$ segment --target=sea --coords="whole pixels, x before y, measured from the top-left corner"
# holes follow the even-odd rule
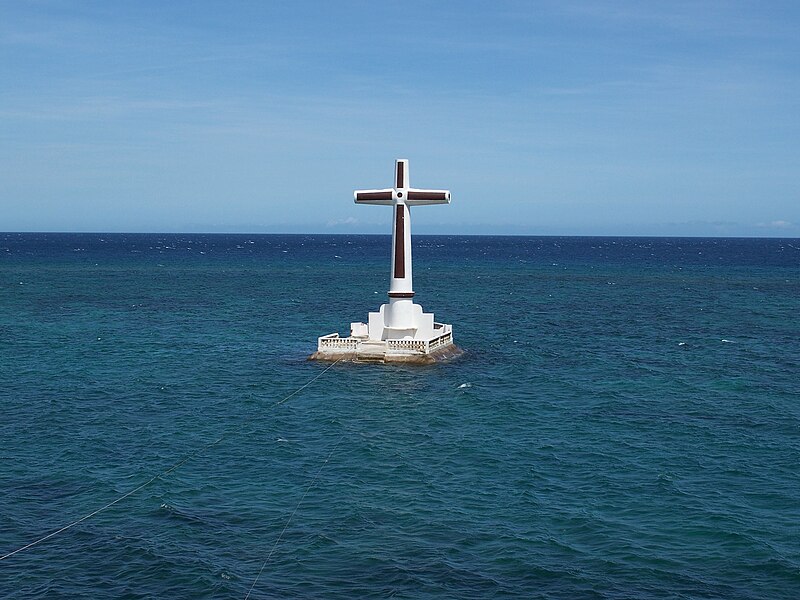
[[[387,300],[390,237],[359,235],[96,234],[0,233],[0,557],[0,598],[271,598],[796,599],[800,590],[800,239],[415,236],[413,243],[415,301],[452,328],[464,355],[452,362],[425,366],[309,362],[320,335],[341,333]]]

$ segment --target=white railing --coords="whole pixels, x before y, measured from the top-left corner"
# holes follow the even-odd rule
[[[359,344],[359,340],[352,338],[340,338],[338,333],[334,333],[318,338],[318,350],[350,350],[355,351]]]
[[[427,354],[436,349],[453,343],[452,332],[449,331],[429,341],[421,340],[387,340],[388,350],[400,351]]]
[[[426,341],[422,340],[395,340],[391,339],[387,341],[388,350],[395,350],[427,353],[426,345]]]
[[[453,343],[452,331],[447,331],[432,340],[412,340],[392,339],[386,340],[386,351],[393,352],[420,354],[427,354],[434,350]],[[337,332],[318,338],[318,351],[357,352],[364,340],[360,338],[351,337],[341,338]]]
[[[448,332],[434,339],[429,341],[427,345],[427,353],[440,347],[452,344],[453,340],[452,336],[452,332]]]

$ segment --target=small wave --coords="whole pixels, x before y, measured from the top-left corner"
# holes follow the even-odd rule
[[[164,516],[169,519],[175,519],[189,523],[200,524],[211,524],[212,522],[208,515],[198,514],[189,510],[176,507],[166,502],[162,502],[159,507],[159,511],[164,511],[165,515]]]
[[[471,388],[472,386],[472,384],[468,382],[467,383],[463,383],[458,386],[458,389],[462,389]]]

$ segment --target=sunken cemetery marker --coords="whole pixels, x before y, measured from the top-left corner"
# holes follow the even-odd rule
[[[391,206],[393,213],[391,271],[388,303],[381,305],[378,312],[369,312],[368,323],[351,322],[350,336],[343,338],[336,332],[318,338],[318,350],[309,358],[317,360],[336,360],[345,359],[361,361],[389,362],[393,361],[429,363],[451,358],[462,352],[453,344],[452,325],[435,322],[433,314],[423,312],[422,306],[413,302],[410,206],[450,204],[450,192],[446,190],[417,189],[409,187],[408,159],[397,159],[395,173],[395,186],[391,188],[355,191],[355,203]]]

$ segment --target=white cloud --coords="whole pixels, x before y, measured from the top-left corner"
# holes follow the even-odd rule
[[[792,222],[784,220],[776,220],[769,222],[760,222],[756,224],[757,227],[768,228],[786,229],[794,227],[794,225]]]
[[[356,225],[360,223],[359,219],[358,219],[351,216],[343,219],[334,219],[327,222],[326,225],[328,227],[335,227]]]

